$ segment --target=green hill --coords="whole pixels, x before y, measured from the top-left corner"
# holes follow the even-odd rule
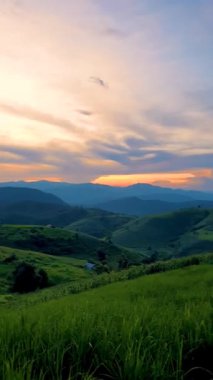
[[[135,280],[113,284],[97,289],[30,306],[17,305],[1,306],[0,343],[0,378],[10,380],[28,379],[39,380],[67,380],[124,379],[139,380],[143,379],[162,380],[178,380],[211,379],[213,347],[212,326],[212,308],[211,304],[212,288],[212,265],[205,264],[139,278]]]
[[[88,215],[88,211],[80,207],[72,207],[65,204],[45,202],[31,201],[23,201],[20,202],[2,206],[0,204],[0,220],[1,224],[24,224],[33,225],[31,224],[43,225],[52,224],[58,227],[63,227],[80,219],[84,218]]]
[[[108,213],[100,210],[89,210],[87,217],[79,220],[69,225],[67,229],[76,231],[100,238],[109,237],[111,236],[112,232],[116,230],[134,218],[117,214]]]
[[[145,251],[148,256],[156,252],[161,257],[189,255],[189,254],[213,251],[213,210],[194,208],[152,217],[138,218],[132,221],[113,233],[112,237],[113,243],[141,251]]]
[[[120,227],[124,224],[131,220],[131,217],[119,215],[96,209],[88,209],[81,207],[71,206],[63,202],[55,196],[44,193],[36,190],[18,189],[17,196],[13,196],[13,191],[16,195],[16,189],[9,189],[7,197],[6,194],[6,189],[0,189],[0,223],[3,224],[28,225],[46,225],[51,224],[57,227],[67,227],[70,229],[88,234],[100,238],[109,236],[111,232]],[[23,199],[26,194],[26,200]]]
[[[63,283],[80,281],[84,279],[90,278],[92,274],[86,270],[84,268],[86,261],[69,257],[65,257],[51,256],[47,254],[42,253],[23,250],[13,249],[15,248],[0,247],[0,294],[8,293],[11,282],[11,276],[17,264],[24,261],[31,264],[40,269],[44,269],[48,275],[50,285],[57,285]]]
[[[113,264],[118,261],[119,257],[124,254],[128,256],[130,260],[140,260],[141,256],[123,248],[116,246],[110,242],[104,241],[88,235],[66,230],[65,229],[39,226],[26,226],[4,225],[0,225],[0,245],[15,248],[47,253],[48,254],[58,256],[66,256],[88,260],[90,259],[97,260],[97,251],[101,250],[106,253],[107,257],[108,263]]]

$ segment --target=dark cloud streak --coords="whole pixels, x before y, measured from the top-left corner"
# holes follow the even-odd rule
[[[126,33],[119,29],[118,28],[108,27],[103,30],[103,34],[107,36],[119,39],[122,39],[127,37],[127,33]]]
[[[90,82],[92,82],[96,84],[101,87],[105,88],[106,89],[108,88],[108,84],[102,79],[98,77],[94,76],[91,76],[90,78]]]
[[[92,112],[85,110],[77,110],[78,113],[85,116],[91,116],[94,114]]]

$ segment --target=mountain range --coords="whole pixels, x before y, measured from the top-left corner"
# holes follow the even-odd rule
[[[108,210],[71,205],[50,192],[50,184],[48,184],[48,192],[30,188],[18,187],[0,187],[0,245],[4,245],[24,249],[38,249],[54,252],[56,245],[55,239],[50,246],[50,234],[52,239],[55,235],[59,254],[72,252],[74,258],[78,252],[78,256],[90,246],[90,242],[96,243],[91,245],[90,254],[99,246],[108,247],[110,252],[113,246],[120,253],[120,249],[115,247],[123,247],[133,252],[140,258],[147,257],[167,258],[203,252],[211,252],[213,248],[212,232],[213,228],[213,201],[203,200],[190,200],[183,202],[167,202],[160,200],[146,200],[136,197],[121,198],[113,201],[109,201],[98,205]],[[163,192],[151,187],[152,192],[156,195]],[[63,241],[65,237],[68,241],[65,252]],[[30,240],[25,242],[28,231],[30,235]],[[23,229],[23,225],[30,225],[29,229]],[[93,184],[87,188],[93,189]],[[68,239],[73,235],[73,241]],[[18,241],[18,246],[13,242]],[[95,191],[99,187],[94,186]],[[8,225],[18,225],[13,227]],[[45,230],[45,236],[42,235]],[[85,186],[81,185],[84,190]],[[60,231],[56,227],[60,227]]]
[[[85,208],[78,206],[72,206],[66,203],[56,196],[39,190],[22,188],[8,187],[0,188],[0,224],[45,225],[51,224],[52,226],[63,227],[76,223],[80,221],[83,226],[84,222],[86,231],[82,231],[97,237],[102,237],[108,235],[111,231],[112,228],[119,227],[130,220],[130,217],[121,216],[108,212],[96,209]]]
[[[59,227],[70,226],[71,229],[77,230],[98,237],[109,236],[112,228],[116,228],[129,221],[131,216],[142,216],[155,215],[178,210],[190,208],[213,208],[213,194],[208,193],[160,188],[148,185],[137,185],[124,188],[118,188],[88,184],[72,185],[74,184],[57,184],[49,182],[39,182],[33,183],[20,182],[9,184],[5,188],[1,182],[0,189],[0,224],[34,224],[41,225],[52,224]],[[58,195],[54,194],[55,185],[59,186],[56,192],[62,194],[62,199]],[[165,196],[165,191],[168,191],[168,200],[162,200]],[[31,186],[37,186],[45,190],[31,188]],[[98,200],[105,199],[110,197],[114,198],[99,202]],[[132,193],[138,193],[140,196],[133,196]],[[129,195],[126,197],[121,197],[124,193]],[[66,202],[68,194],[70,202]],[[14,187],[16,183],[19,187]],[[23,187],[24,184],[29,187]],[[186,199],[181,202],[180,199]]]
[[[21,181],[17,182],[0,183],[0,187],[10,187],[34,189],[50,193],[62,199],[63,201],[73,205],[77,205],[89,207],[95,207],[102,203],[123,198],[137,197],[143,200],[157,200],[169,202],[186,202],[196,200],[209,201],[213,201],[213,193],[203,192],[199,191],[165,188],[157,186],[153,186],[148,184],[137,184],[125,187],[116,187],[89,183],[81,184],[76,184],[61,182],[52,182],[46,181],[28,182]]]

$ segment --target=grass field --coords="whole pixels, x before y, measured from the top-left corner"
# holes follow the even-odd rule
[[[96,289],[31,306],[18,307],[14,305],[8,306],[1,306],[0,341],[0,378],[6,380],[75,380],[86,379],[153,380],[172,380],[187,379],[211,379],[207,375],[207,371],[213,371],[211,359],[213,354],[212,307],[212,290],[213,284],[212,265],[202,264],[163,273],[146,276],[133,280],[109,285]],[[202,370],[193,370],[194,367],[202,367]]]
[[[16,249],[4,247],[0,247],[0,295],[8,293],[11,282],[11,275],[18,263],[23,262],[23,261],[31,264],[40,269],[44,269],[48,274],[49,282],[51,286],[56,285],[67,282],[74,282],[83,280],[91,278],[91,273],[84,269],[86,261],[69,257],[53,256],[46,254],[42,253]],[[5,260],[9,257],[11,257],[11,255],[15,255],[15,260],[6,264]],[[1,303],[1,296],[0,301]]]

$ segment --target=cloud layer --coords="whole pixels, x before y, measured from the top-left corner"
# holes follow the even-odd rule
[[[52,178],[75,182],[100,181],[114,181],[120,185],[123,177],[131,182],[138,175],[137,180],[179,186],[190,186],[213,190],[212,170],[213,166],[213,83],[212,72],[213,52],[211,48],[213,41],[213,6],[211,0],[195,0],[186,2],[163,0],[117,0],[78,0],[63,0],[59,2],[50,0],[15,1],[7,0],[0,3],[0,44],[1,50],[0,73],[0,180]]]

